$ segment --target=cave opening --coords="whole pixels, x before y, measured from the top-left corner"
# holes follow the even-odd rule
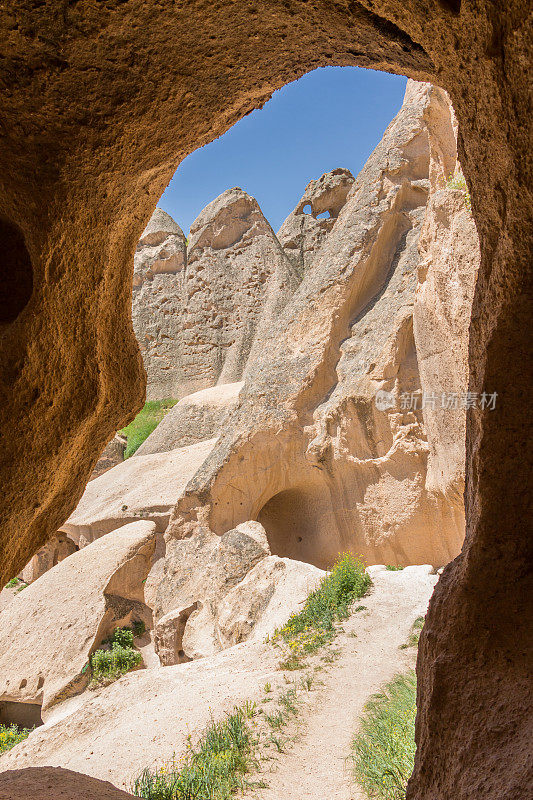
[[[0,262],[0,323],[8,324],[14,322],[27,305],[31,297],[33,289],[33,268],[31,258],[26,245],[24,237],[17,225],[0,216],[0,248],[2,255]]]
[[[41,703],[10,701],[0,701],[0,724],[7,726],[15,725],[19,728],[23,728],[27,729],[41,726],[44,723],[41,715]]]

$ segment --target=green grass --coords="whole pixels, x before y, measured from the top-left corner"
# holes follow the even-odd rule
[[[20,583],[21,583],[20,579],[16,577],[15,577],[11,579],[6,583],[5,588],[15,588]]]
[[[107,645],[107,648],[97,649],[92,655],[90,661],[92,672],[92,678],[90,684],[91,688],[116,680],[141,663],[142,656],[133,646],[134,632],[128,628],[117,628],[110,639],[105,640],[103,644]]]
[[[321,582],[317,589],[308,596],[302,611],[291,616],[285,625],[276,631],[273,637],[274,642],[284,642],[289,648],[289,654],[284,663],[287,669],[297,669],[296,663],[303,655],[315,652],[335,636],[335,623],[347,617],[352,603],[366,593],[371,584],[370,578],[366,572],[363,561],[349,553],[339,556],[332,570]]]
[[[400,645],[400,649],[406,649],[412,647],[418,647],[420,635],[425,621],[424,617],[421,616],[416,618],[412,625],[408,638],[405,644]]]
[[[131,790],[136,796],[153,800],[230,800],[237,790],[246,788],[248,784],[245,776],[257,765],[254,755],[255,743],[248,721],[255,713],[255,705],[251,703],[240,707],[236,707],[233,712],[220,721],[211,723],[195,746],[189,741],[188,750],[180,761],[173,761],[155,770],[145,769],[133,782]]]
[[[388,564],[387,566],[386,564],[386,570],[389,571],[400,571],[404,569],[404,567],[403,566],[399,566],[393,565]]]
[[[404,800],[407,782],[413,768],[415,751],[414,731],[416,710],[416,675],[411,670],[408,674],[396,676],[393,681],[386,685],[381,693],[373,696],[366,705],[359,732],[355,737],[352,744],[352,754],[355,776],[370,800]]]
[[[6,752],[20,742],[27,738],[32,729],[19,728],[15,725],[6,726],[0,723],[0,754]]]
[[[127,445],[124,457],[128,458],[133,455],[136,451],[157,426],[166,414],[178,401],[173,399],[162,399],[164,400],[150,401],[146,402],[143,408],[130,424],[120,431],[121,434],[127,437]]]

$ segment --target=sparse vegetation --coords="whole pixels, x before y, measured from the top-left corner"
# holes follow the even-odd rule
[[[419,642],[420,635],[425,621],[424,617],[416,617],[416,619],[412,625],[407,641],[404,644],[400,645],[400,649],[406,649],[412,647],[417,647]]]
[[[403,566],[389,565],[391,564],[387,565],[386,566],[386,570],[391,571],[400,571],[404,569],[404,567]]]
[[[139,638],[143,636],[146,631],[146,627],[145,623],[141,620],[132,623],[132,629],[134,638]]]
[[[468,211],[471,212],[471,198],[466,181],[461,171],[453,175],[448,176],[446,183],[446,187],[450,189],[457,189],[462,191],[464,196],[464,204]]]
[[[224,800],[230,800],[237,790],[245,788],[248,784],[245,776],[257,765],[254,753],[256,741],[250,728],[248,721],[255,713],[255,704],[251,703],[236,708],[220,722],[212,722],[194,747],[189,739],[188,750],[181,760],[172,762],[154,770],[145,769],[132,785],[132,792],[137,796],[151,800]]]
[[[6,726],[0,723],[0,755],[9,750],[17,744],[27,738],[32,729],[19,728],[15,725]]]
[[[371,585],[371,579],[365,571],[365,565],[363,561],[349,553],[345,553],[338,558],[332,570],[321,582],[318,588],[309,595],[302,610],[298,613],[291,616],[285,625],[276,631],[272,640],[278,643],[282,642],[289,647],[289,653],[280,666],[284,669],[297,669],[301,667],[301,658],[306,654],[316,652],[319,648],[332,640],[335,634],[335,623],[349,616],[350,607],[354,600],[363,596]]]
[[[15,577],[11,579],[6,583],[5,588],[15,588],[20,583],[21,583],[20,579],[16,577]]]
[[[92,672],[92,677],[89,688],[95,688],[101,685],[114,681],[141,663],[142,658],[140,653],[133,647],[134,631],[128,628],[117,628],[112,637],[103,642],[104,647],[95,651],[92,655],[90,661]]]
[[[157,426],[166,414],[177,402],[177,400],[171,399],[162,399],[164,400],[150,401],[146,402],[143,408],[130,424],[120,431],[121,434],[127,437],[127,445],[124,457],[128,458],[133,455],[136,451]]]
[[[352,749],[355,777],[371,800],[404,800],[407,781],[413,769],[415,750],[414,730],[416,710],[416,675],[411,670],[408,674],[398,676],[391,682],[385,686],[382,692],[373,696],[366,705],[359,732],[353,740]]]

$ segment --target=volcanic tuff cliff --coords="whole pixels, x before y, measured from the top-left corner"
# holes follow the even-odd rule
[[[249,519],[263,523],[273,553],[325,566],[344,548],[362,553],[372,563],[446,563],[458,553],[464,533],[463,509],[465,410],[461,403],[440,409],[441,394],[466,392],[468,327],[479,254],[476,230],[462,190],[450,187],[447,178],[458,170],[453,111],[443,90],[410,81],[403,106],[357,178],[340,168],[309,183],[298,205],[275,236],[255,200],[240,189],[230,189],[207,206],[192,226],[188,248],[178,225],[158,208],[141,237],[135,258],[133,320],[147,369],[150,397],[183,397],[131,460],[90,483],[78,507],[62,529],[78,546],[142,515],[155,521],[161,534],[167,526],[167,557],[184,531],[207,526],[218,535]],[[374,398],[379,390],[389,391],[392,404],[378,409]],[[134,500],[130,486],[133,474],[138,476]],[[422,395],[438,398],[422,408]],[[181,449],[194,445],[194,459]]]

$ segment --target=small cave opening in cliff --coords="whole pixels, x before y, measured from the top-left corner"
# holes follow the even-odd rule
[[[23,729],[28,729],[41,726],[43,722],[41,714],[41,704],[37,703],[10,701],[0,701],[0,724],[8,727],[14,725],[18,728]]]
[[[339,543],[331,504],[319,486],[311,485],[307,486],[303,485],[278,492],[265,503],[257,516],[257,520],[264,527],[272,554],[278,556],[312,564],[322,569],[330,569],[339,551]],[[324,530],[331,530],[331,536],[324,536]]]
[[[33,290],[33,268],[31,258],[26,245],[24,237],[18,226],[4,218],[0,216],[0,248],[2,255],[0,262],[0,323],[13,323],[28,304]]]

